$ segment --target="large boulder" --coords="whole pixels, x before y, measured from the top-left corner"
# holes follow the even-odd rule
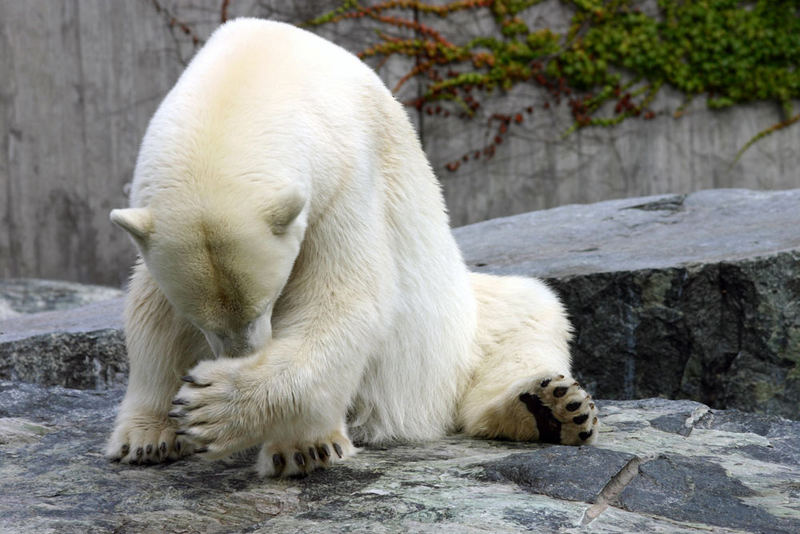
[[[714,190],[685,196],[669,195],[561,207],[471,225],[454,230],[469,265],[476,271],[545,277],[559,291],[569,310],[576,333],[573,348],[576,374],[595,397],[628,399],[656,396],[693,399],[716,408],[734,408],[800,418],[800,205],[800,190],[777,192]],[[121,298],[69,310],[19,316],[0,322],[0,378],[79,388],[103,387],[123,383],[127,367],[121,330]]]
[[[113,288],[40,280],[0,280],[0,308],[12,312],[6,314],[5,321],[0,315],[0,378],[50,385],[60,385],[73,388],[92,389],[124,384],[127,373],[127,364],[122,327],[122,291]]]
[[[469,265],[476,271],[537,276],[548,279],[561,295],[568,308],[576,333],[573,348],[575,367],[580,380],[599,397],[628,399],[655,396],[693,399],[718,408],[730,407],[800,418],[800,224],[800,191],[764,192],[741,190],[713,190],[687,195],[668,195],[568,206],[488,221],[454,230]]]
[[[0,320],[26,314],[57,310],[66,310],[122,296],[122,290],[103,286],[81,284],[62,281],[31,279],[1,279],[0,284]]]

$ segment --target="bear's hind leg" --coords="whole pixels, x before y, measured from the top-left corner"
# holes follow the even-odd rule
[[[191,443],[176,435],[177,425],[167,416],[172,407],[171,401],[181,385],[180,377],[195,363],[197,357],[209,353],[206,341],[193,326],[178,316],[151,278],[144,265],[140,263],[135,268],[126,299],[125,322],[126,341],[130,368],[127,390],[118,412],[113,432],[105,447],[105,454],[108,458],[125,463],[149,464],[172,460],[191,453],[193,449]]]
[[[459,415],[461,426],[467,434],[482,437],[578,445],[592,443],[597,437],[597,409],[591,398],[570,375],[570,359],[568,349],[570,329],[563,307],[553,292],[543,283],[535,279],[512,277],[499,277],[473,273],[471,282],[478,304],[479,315],[477,340],[481,356],[472,381],[462,399]]]
[[[508,387],[506,391],[489,401],[465,429],[469,434],[480,437],[509,439],[517,441],[537,441],[557,444],[572,445],[590,444],[595,441],[598,422],[596,406],[590,397],[575,380],[564,375],[541,375],[521,380]]]

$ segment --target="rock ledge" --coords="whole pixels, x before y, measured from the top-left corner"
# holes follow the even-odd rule
[[[638,398],[654,396],[690,398],[718,408],[734,408],[800,418],[800,227],[800,190],[781,191],[714,190],[685,195],[667,195],[567,206],[483,222],[453,230],[469,265],[479,271],[544,277],[558,290],[568,308],[577,334],[573,346],[574,365],[582,384],[602,398]]]

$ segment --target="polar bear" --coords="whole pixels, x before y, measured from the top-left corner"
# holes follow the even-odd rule
[[[140,254],[128,290],[124,321],[130,365],[129,383],[105,454],[126,463],[156,463],[192,454],[215,460],[260,444],[257,469],[262,476],[285,476],[306,473],[354,455],[353,441],[369,444],[397,440],[429,440],[456,431],[479,437],[586,445],[596,439],[596,407],[585,391],[570,377],[569,324],[559,299],[540,280],[469,273],[451,233],[440,188],[405,112],[372,70],[345,50],[313,34],[283,23],[239,18],[220,27],[198,53],[153,116],[142,143],[131,191],[131,208],[111,211],[111,220],[130,234]]]

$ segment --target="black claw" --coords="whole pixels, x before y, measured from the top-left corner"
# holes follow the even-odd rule
[[[143,455],[144,451],[143,447],[138,447],[136,451],[136,454],[137,458],[141,458]]]
[[[580,408],[581,404],[581,402],[576,401],[570,403],[566,405],[566,410],[571,412],[576,410]]]
[[[343,457],[343,452],[341,447],[338,443],[334,442],[333,445],[334,450],[340,459]]]
[[[180,441],[176,441],[175,447],[176,451],[176,452],[180,453],[180,452],[182,448],[182,444]]]
[[[574,423],[578,424],[582,424],[588,419],[589,415],[587,414],[584,414],[576,416],[572,419]]]
[[[208,448],[206,447],[195,448],[194,451],[195,453],[200,454],[207,452],[208,452]]]
[[[306,463],[304,455],[300,452],[296,452],[294,455],[294,460],[298,467],[303,468],[305,468],[304,467]]]
[[[185,413],[179,410],[175,410],[168,413],[168,417],[174,418],[178,418],[186,416],[185,415]]]
[[[547,387],[551,381],[551,379],[549,378],[544,380],[543,380],[540,385],[541,388]]]
[[[167,450],[167,443],[162,441],[159,448],[162,454],[166,454]]]
[[[309,447],[308,452],[309,455],[312,460],[316,461],[317,457],[314,447]]]
[[[321,461],[326,461],[329,456],[330,456],[330,452],[329,449],[326,444],[322,444],[318,449],[318,453]]]
[[[122,456],[124,456],[128,454],[130,450],[130,446],[128,444],[124,444],[121,448],[121,452]]]
[[[566,393],[568,388],[561,386],[563,387],[558,387],[553,390],[553,396],[557,398],[563,397]]]
[[[212,384],[205,384],[197,382],[197,381],[193,376],[189,375],[184,375],[186,376],[181,377],[181,380],[188,383],[192,384],[193,386],[202,388],[210,386]]]
[[[187,433],[187,431],[180,429],[175,431],[175,435],[186,435]]]
[[[593,430],[591,430],[587,432],[583,432],[579,433],[579,435],[580,439],[585,441],[586,440],[592,436],[593,432]]]
[[[171,404],[174,405],[188,405],[189,403],[187,400],[178,398],[176,398],[172,400]]]
[[[286,463],[285,459],[281,453],[275,453],[272,458],[276,476],[277,475],[280,475],[285,467]]]
[[[152,452],[153,448],[152,444],[148,444],[146,448],[146,452],[149,456]]]

